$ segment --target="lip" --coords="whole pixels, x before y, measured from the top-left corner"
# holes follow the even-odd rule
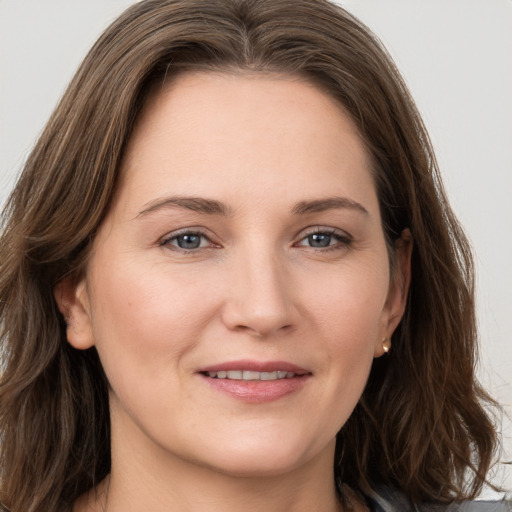
[[[309,371],[301,367],[291,363],[283,361],[266,361],[244,360],[237,360],[235,361],[225,362],[202,368],[198,370],[200,373],[224,371],[243,370],[262,372],[271,372],[280,370],[295,373],[301,375],[309,374]]]
[[[213,365],[199,369],[198,374],[209,387],[209,388],[242,402],[253,404],[261,404],[275,401],[302,389],[312,375],[308,370],[294,364],[283,361],[268,361],[238,360]],[[295,373],[296,377],[268,381],[260,380],[250,381],[210,378],[206,372],[231,371],[233,370],[245,370],[261,372],[271,372],[280,370]]]

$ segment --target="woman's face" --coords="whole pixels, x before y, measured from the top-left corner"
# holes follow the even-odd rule
[[[402,316],[407,278],[391,277],[376,192],[367,155],[353,122],[331,97],[304,81],[280,76],[198,73],[183,74],[150,99],[135,128],[122,167],[122,178],[112,208],[97,234],[85,277],[74,289],[64,285],[56,295],[68,321],[68,340],[77,348],[96,346],[110,384],[114,454],[124,446],[140,457],[172,463],[187,462],[229,474],[246,475],[278,474],[322,458],[332,461],[335,436],[353,410],[362,393],[374,357],[382,356],[382,340],[392,332]],[[398,257],[407,276],[407,254]]]

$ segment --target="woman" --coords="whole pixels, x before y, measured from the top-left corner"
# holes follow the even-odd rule
[[[0,295],[4,365],[1,408],[2,452],[1,502],[9,511],[216,510],[403,510],[441,506],[474,498],[485,482],[496,448],[496,434],[483,406],[492,402],[474,379],[475,327],[470,249],[446,201],[427,134],[404,85],[386,53],[363,26],[344,11],[322,0],[145,1],[127,10],[99,39],[81,66],[32,153],[7,206],[1,249]]]

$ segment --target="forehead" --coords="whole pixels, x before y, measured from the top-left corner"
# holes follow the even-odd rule
[[[322,194],[342,177],[346,187],[356,184],[373,188],[368,155],[354,122],[337,101],[318,87],[298,77],[269,74],[250,74],[192,72],[179,75],[166,85],[154,88],[136,124],[123,161],[121,189],[128,187],[139,196],[155,194],[160,187],[162,193],[195,193],[207,196],[211,189],[231,186],[239,190],[267,192],[277,186],[284,193],[299,186],[309,189],[311,195]]]

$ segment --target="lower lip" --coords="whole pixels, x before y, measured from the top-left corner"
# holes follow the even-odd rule
[[[207,376],[201,375],[208,385],[217,391],[221,392],[241,401],[258,404],[274,401],[297,391],[301,389],[310,378],[312,374],[307,374],[295,377],[268,381],[255,380],[251,381],[211,378]]]

